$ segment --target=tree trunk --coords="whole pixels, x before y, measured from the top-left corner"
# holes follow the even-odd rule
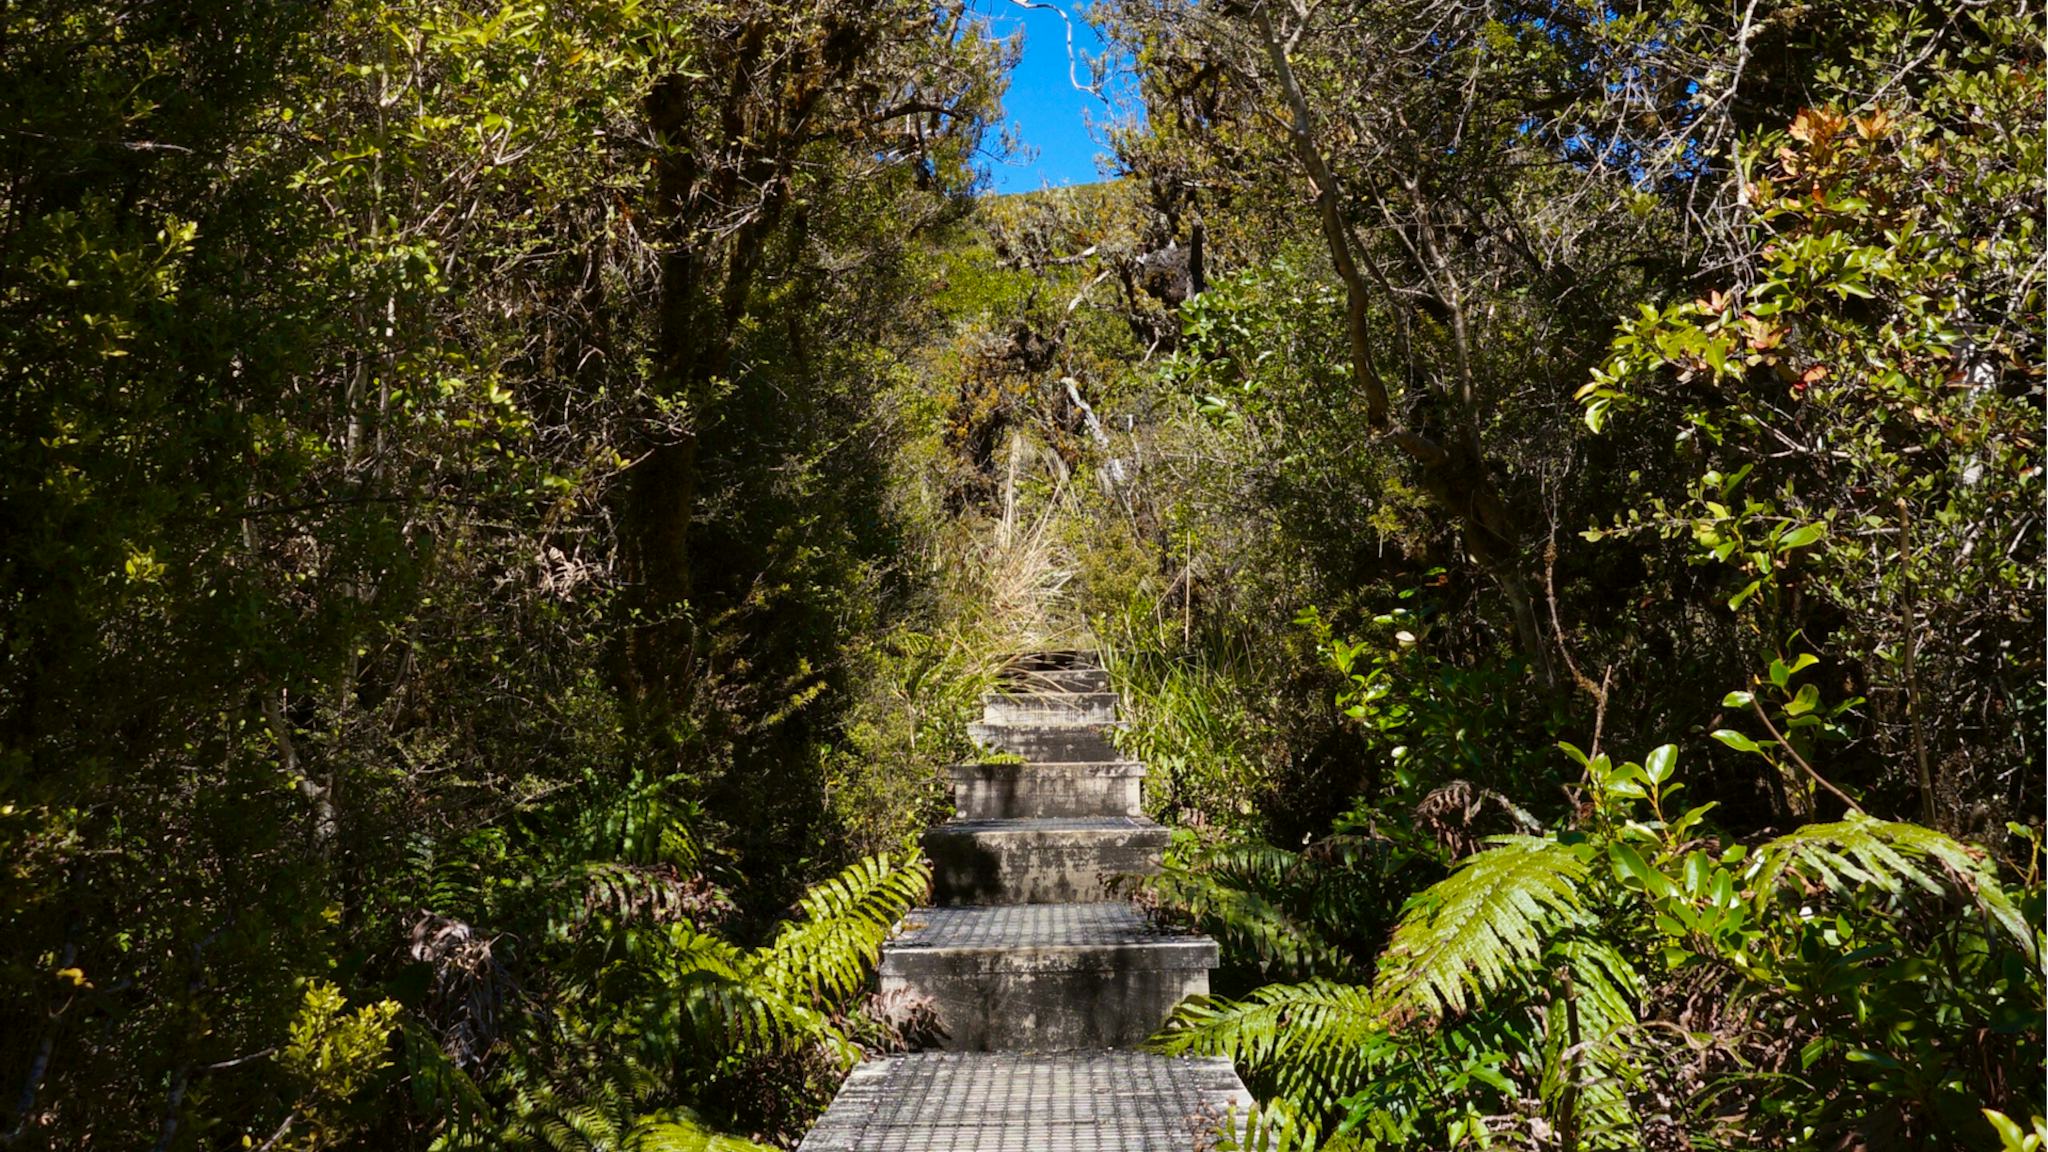
[[[674,244],[661,261],[657,334],[649,401],[623,500],[620,523],[623,576],[632,615],[624,648],[623,686],[643,725],[659,738],[682,703],[688,685],[692,639],[689,617],[690,579],[689,537],[697,478],[697,422],[705,392],[700,381],[715,333],[707,332],[703,307],[706,256],[688,230],[701,172],[692,141],[685,136],[691,115],[692,81],[674,75],[655,85],[645,101],[648,120],[662,146],[657,156],[656,209]]]
[[[1421,487],[1458,525],[1468,555],[1492,579],[1509,605],[1517,646],[1547,690],[1557,687],[1546,639],[1521,570],[1520,535],[1487,471],[1480,444],[1469,345],[1462,300],[1443,256],[1425,227],[1424,245],[1432,257],[1438,294],[1449,313],[1458,348],[1459,386],[1455,395],[1442,398],[1457,409],[1450,414],[1459,433],[1449,449],[1418,432],[1393,425],[1389,392],[1370,351],[1369,288],[1361,264],[1362,250],[1343,214],[1339,185],[1315,139],[1311,111],[1263,4],[1254,12],[1263,44],[1290,111],[1289,133],[1294,150],[1315,188],[1319,223],[1346,295],[1346,322],[1353,380],[1366,398],[1368,421],[1419,466]],[[1384,279],[1367,256],[1365,266],[1377,281]]]

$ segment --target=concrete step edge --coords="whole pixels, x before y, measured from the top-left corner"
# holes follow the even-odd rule
[[[1165,846],[1170,840],[1170,830],[1162,825],[1135,817],[1111,817],[1098,820],[1070,817],[1049,817],[990,820],[954,820],[930,827],[924,835],[958,839],[1035,839],[1048,842],[1084,843],[1094,840],[1111,840],[1126,843],[1146,842],[1148,846]]]
[[[1006,690],[985,693],[981,700],[985,707],[992,703],[1008,702],[1012,703],[1027,702],[1047,696],[1067,695],[1072,697],[1111,696],[1116,699],[1107,701],[1067,701],[1072,706],[1090,705],[1115,709],[1120,709],[1123,704],[1122,694],[1106,688],[1078,691],[1044,691],[1034,688],[1014,691]]]
[[[1051,728],[1070,728],[1117,723],[1114,702],[1103,702],[1099,704],[1071,705],[1056,702],[1048,703],[1015,699],[998,699],[985,702],[982,725],[1027,725]]]
[[[1127,728],[1131,726],[1127,720],[1114,719],[1110,720],[1094,720],[1072,723],[1062,723],[999,721],[970,721],[967,727],[971,736],[978,731],[997,730],[1010,733],[1028,733],[1043,732],[1065,737],[1080,731],[1097,730],[1105,734],[1112,730]]]
[[[1003,667],[1004,671],[1015,670],[1038,670],[1045,669],[1062,670],[1093,669],[1102,667],[1099,651],[1094,649],[1047,649],[1013,654],[1005,659]]]
[[[1053,702],[1065,702],[1083,700],[1094,702],[1107,701],[1120,701],[1121,694],[1109,689],[1080,691],[1074,690],[1037,690],[1011,691],[999,689],[987,694],[983,699],[1015,703],[1040,701]]]
[[[917,1053],[873,1058],[855,1067],[831,1108],[800,1144],[800,1152],[876,1152],[880,1149],[1013,1148],[1037,1151],[1054,1148],[1095,1148],[1145,1152],[1211,1146],[1226,1117],[1235,1117],[1234,1132],[1243,1137],[1243,1117],[1253,1102],[1228,1059],[1172,1057],[1134,1051],[1093,1049],[1072,1051],[951,1052]],[[1068,1096],[1034,1095],[1015,1091],[1016,1086],[1047,1081],[1057,1074]]]
[[[957,778],[964,776],[976,779],[986,779],[1036,773],[1058,776],[1112,778],[1144,777],[1148,774],[1144,762],[1133,760],[1095,760],[1091,761],[1016,761],[974,762],[949,765],[947,771]]]
[[[1008,732],[1050,732],[1056,736],[1066,736],[1087,730],[1101,730],[1108,733],[1113,728],[1131,728],[1128,719],[1086,719],[1078,724],[1045,724],[1038,719],[1030,719],[1026,722],[1018,722],[1014,719],[972,719],[967,724],[967,731],[972,737],[976,730],[988,730],[993,727]]]
[[[1108,670],[1099,668],[1088,668],[1027,670],[1010,670],[998,674],[994,683],[1002,687],[1019,686],[1027,689],[1050,688],[1058,690],[1108,691],[1111,682]],[[1070,686],[1078,684],[1089,685],[1089,687],[1077,689]]]
[[[900,976],[1018,973],[1045,975],[1082,972],[1209,970],[1219,964],[1219,944],[1205,937],[1107,944],[1024,944],[1005,946],[979,945],[936,947],[885,945],[878,970],[881,975]]]

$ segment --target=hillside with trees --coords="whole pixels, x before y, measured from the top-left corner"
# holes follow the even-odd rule
[[[997,198],[983,188],[1018,51],[973,4],[802,0],[119,4],[26,0],[0,9],[0,960],[0,1149],[642,1149],[794,1148],[857,1059],[919,1043],[923,1006],[871,992],[877,950],[931,883],[916,835],[948,811],[944,766],[976,755],[967,724],[1008,653],[1069,643],[1099,649],[1128,709],[1122,751],[1150,766],[1145,807],[1175,833],[1163,870],[1125,894],[1223,943],[1214,996],[1184,1001],[1153,1047],[1230,1058],[1260,1102],[1237,1146],[1284,1149],[2036,1149],[2046,1140],[2042,847],[2048,719],[2043,455],[2048,93],[2038,4],[1841,0],[1647,4],[1102,0],[1088,9],[1140,100],[1109,133],[1117,177],[1085,188]]]

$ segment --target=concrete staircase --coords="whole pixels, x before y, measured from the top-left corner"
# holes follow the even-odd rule
[[[1130,1050],[1156,1031],[1182,997],[1206,992],[1217,946],[1205,937],[1157,926],[1107,888],[1114,876],[1156,872],[1167,831],[1141,815],[1142,764],[1121,759],[1111,738],[1118,700],[1093,652],[1053,651],[1014,659],[971,733],[982,746],[1018,760],[960,765],[952,769],[956,818],[926,834],[938,907],[915,910],[882,954],[881,990],[905,990],[931,999],[945,1034],[937,1050],[864,1062],[802,1145],[803,1152],[1051,1152],[1175,1152],[1207,1146],[1225,1112],[1250,1100],[1226,1061],[1176,1059]]]

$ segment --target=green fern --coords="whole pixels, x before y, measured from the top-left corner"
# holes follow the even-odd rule
[[[695,869],[701,857],[693,824],[701,817],[694,806],[676,798],[677,780],[638,778],[609,802],[581,811],[569,839],[577,855],[587,859],[602,859],[640,865],[669,865],[687,872]]]
[[[1939,897],[1958,887],[2031,960],[2039,962],[2041,951],[2038,933],[2001,885],[1992,869],[1962,844],[1937,831],[1917,824],[1879,820],[1857,812],[1836,823],[1807,825],[1763,845],[1753,857],[1748,880],[1759,888],[1781,886],[1793,872],[1815,879],[1833,893],[1862,886],[1901,896],[1908,884]],[[1928,864],[1943,866],[1949,885],[1929,873]]]
[[[1394,1028],[1417,1015],[1437,1017],[1458,1011],[1534,970],[1545,956],[1574,972],[1582,1003],[1581,1035],[1611,1036],[1635,1021],[1633,1004],[1641,997],[1641,979],[1616,951],[1588,944],[1550,941],[1558,929],[1587,920],[1579,890],[1590,870],[1576,850],[1549,839],[1512,835],[1470,858],[1457,872],[1410,901],[1372,987],[1322,980],[1264,986],[1240,1001],[1202,997],[1183,1003],[1151,1046],[1168,1054],[1225,1056],[1270,1087],[1277,1103],[1254,1117],[1243,1147],[1305,1149],[1325,1146],[1321,1132],[1343,1112],[1344,1101],[1416,1053]],[[1581,1089],[1578,1097],[1603,1116],[1626,1104],[1619,1091]]]
[[[564,871],[596,886],[576,899],[596,903],[588,924],[551,941],[568,946],[553,971],[556,1012],[530,1018],[489,1085],[503,1105],[496,1117],[465,1113],[436,1145],[440,1152],[543,1152],[755,1152],[761,1146],[720,1133],[676,1101],[700,1098],[707,1084],[745,1073],[759,1060],[816,1050],[849,1065],[860,1052],[839,1022],[862,991],[891,929],[929,890],[930,865],[908,850],[862,860],[810,890],[799,903],[803,914],[761,949],[745,950],[685,920],[648,925],[638,878],[668,865],[597,862]],[[586,1019],[575,1007],[602,998],[608,1007],[602,1020]],[[463,1080],[425,1086],[444,1095],[461,1090]],[[660,822],[633,817],[635,828],[654,831]],[[607,818],[598,824],[621,836],[624,825]]]
[[[666,958],[676,1010],[689,1025],[696,1043],[732,1057],[781,1051],[817,1041],[837,1050],[845,1046],[824,1012],[784,996],[778,988],[758,978],[752,955],[724,941],[681,924],[671,929],[668,942],[672,949]]]
[[[1669,1042],[1639,1020],[1648,984],[1624,951],[1627,941],[1662,941],[1666,960],[1725,975],[1723,957],[1678,917],[1715,869],[1685,836],[1699,809],[1646,853],[1646,828],[1620,803],[1576,835],[1497,837],[1450,876],[1407,901],[1370,988],[1325,980],[1269,985],[1240,1000],[1201,998],[1184,1003],[1152,1045],[1167,1053],[1223,1056],[1236,1062],[1265,1102],[1222,1147],[1271,1152],[1348,1147],[1410,1147],[1523,1128],[1534,1139],[1539,1115],[1554,1140],[1585,1150],[1638,1148],[1645,1123],[1634,1102],[1674,1091],[1659,1071]],[[1859,815],[1805,827],[1755,849],[1742,879],[1756,902],[1746,909],[1763,932],[1780,923],[1788,903],[1805,906],[1817,892],[1967,900],[1987,932],[2039,963],[2043,939],[1980,853],[1932,829]],[[1245,852],[1190,857],[1191,877],[1169,874],[1156,888],[1174,904],[1238,926],[1261,956],[1285,957],[1297,907],[1265,907],[1259,901],[1308,867],[1285,852],[1254,845]],[[1724,872],[1716,909],[1734,900]],[[1663,872],[1683,857],[1683,878]]]
[[[665,963],[678,1008],[700,1037],[736,1059],[818,1045],[843,1066],[859,1059],[859,1049],[834,1019],[865,986],[893,926],[929,892],[930,866],[911,849],[898,856],[880,855],[857,862],[833,878],[813,886],[799,902],[804,918],[786,925],[770,944],[751,953],[686,925],[671,926]]]
[[[1575,850],[1552,839],[1517,835],[1491,838],[1496,847],[1473,855],[1452,875],[1411,900],[1381,961],[1373,992],[1383,1011],[1393,1020],[1413,1015],[1436,1017],[1462,1011],[1536,961],[1544,952],[1547,932],[1585,918],[1579,889],[1588,876],[1588,864]]]
[[[1147,886],[1165,907],[1175,910],[1234,954],[1255,957],[1261,972],[1276,976],[1299,975],[1347,976],[1356,972],[1356,966],[1344,951],[1321,937],[1312,926],[1301,923],[1276,904],[1255,892],[1202,881],[1198,878],[1165,871]]]
[[[1577,937],[1559,940],[1552,945],[1545,960],[1563,965],[1571,974],[1583,1033],[1603,1037],[1634,1026],[1638,1022],[1637,1007],[1647,993],[1647,982],[1616,946],[1603,939]]]
[[[1537,1093],[1552,1121],[1567,1124],[1591,1147],[1627,1148],[1640,1132],[1640,1122],[1628,1096],[1641,1059],[1631,1044],[1638,1025],[1637,1006],[1647,991],[1642,977],[1614,945],[1600,939],[1573,938],[1556,941],[1543,959],[1553,970],[1551,1002],[1542,1011],[1542,1063]]]
[[[704,1125],[700,1119],[686,1110],[676,1109],[640,1118],[627,1135],[621,1152],[773,1152],[767,1146],[744,1139],[720,1133]]]
[[[749,961],[752,974],[783,997],[804,997],[814,1004],[837,1004],[861,989],[893,927],[930,892],[930,865],[908,847],[899,857],[883,854],[854,863],[837,876],[813,886],[800,902],[803,918],[786,926],[769,946]]]
[[[505,1152],[523,1150],[554,1152],[771,1152],[765,1146],[716,1131],[689,1109],[676,1107],[643,1112],[643,1102],[657,1091],[657,1079],[644,1069],[631,1065],[585,1067],[573,1082],[559,1076],[518,1087],[506,1124],[492,1133],[471,1129],[435,1142],[434,1152]]]
[[[1266,985],[1242,1000],[1196,997],[1182,1003],[1149,1046],[1168,1055],[1222,1056],[1270,1082],[1280,1094],[1305,1111],[1332,1112],[1386,1060],[1394,1048],[1372,995],[1364,986],[1317,980],[1302,983]]]
[[[1326,1142],[1320,1127],[1310,1119],[1305,1117],[1287,1100],[1282,1097],[1227,1116],[1216,1145],[1217,1152],[1335,1152],[1336,1146]]]
[[[495,1152],[500,1149],[541,1152],[623,1152],[640,1115],[640,1103],[655,1089],[655,1079],[648,1071],[628,1062],[588,1063],[534,1079],[516,1065],[507,1078],[513,1090],[503,1123],[493,1129],[463,1124],[434,1143],[433,1152]]]
[[[1400,894],[1412,889],[1416,867],[1435,868],[1388,839],[1371,835],[1337,834],[1296,851],[1248,838],[1216,846],[1175,846],[1160,873],[1138,884],[1169,915],[1185,921],[1220,941],[1226,970],[1251,970],[1264,979],[1292,982],[1311,978],[1361,979],[1365,970],[1357,958],[1391,927]]]
[[[1251,956],[1261,972],[1272,975],[1346,977],[1357,971],[1349,955],[1283,906],[1287,888],[1301,882],[1295,874],[1302,870],[1296,855],[1263,845],[1239,846],[1168,863],[1159,874],[1145,878],[1139,883],[1161,906],[1217,939],[1232,956]],[[1240,867],[1262,855],[1251,868]],[[1307,884],[1322,888],[1311,878]]]

